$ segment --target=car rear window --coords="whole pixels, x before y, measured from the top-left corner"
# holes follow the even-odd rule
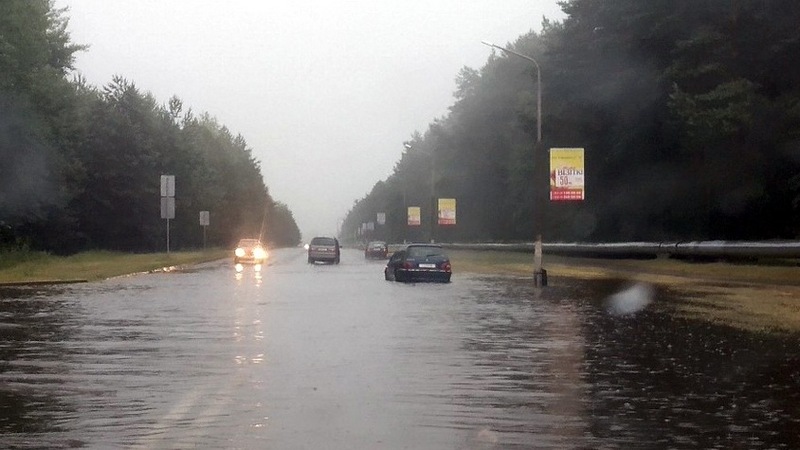
[[[433,256],[444,256],[443,250],[439,247],[432,247],[409,247],[407,250],[409,257],[416,258],[423,258]]]
[[[336,246],[336,241],[332,238],[323,238],[317,237],[319,238],[313,238],[311,242],[312,245]]]

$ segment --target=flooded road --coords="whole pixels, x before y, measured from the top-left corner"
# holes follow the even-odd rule
[[[800,337],[750,334],[719,326],[673,318],[667,312],[678,299],[666,290],[652,290],[652,302],[635,315],[609,307],[609,300],[628,287],[623,282],[553,279],[546,289],[537,292],[529,280],[457,273],[449,285],[402,284],[383,281],[381,261],[364,261],[360,251],[344,250],[341,265],[308,265],[302,248],[274,251],[271,264],[257,273],[251,266],[238,273],[230,261],[207,264],[190,271],[131,276],[92,284],[42,288],[0,288],[0,448],[244,448],[304,449],[713,448],[800,448]]]

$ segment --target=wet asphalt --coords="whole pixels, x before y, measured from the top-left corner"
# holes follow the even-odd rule
[[[548,288],[534,289],[531,279],[455,273],[450,284],[405,284],[383,281],[383,261],[366,261],[358,250],[344,249],[341,265],[307,264],[303,249],[274,250],[269,265],[237,271],[231,261],[219,261],[184,271],[131,276],[81,285],[0,288],[0,448],[461,449],[800,448],[800,336],[755,334],[675,317],[670,308],[681,299],[664,288],[630,285],[623,280],[583,281],[551,278]]]

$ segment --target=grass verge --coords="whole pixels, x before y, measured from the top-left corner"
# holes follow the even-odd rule
[[[544,266],[550,279],[561,277],[579,279],[619,279],[651,283],[681,300],[669,305],[672,313],[679,316],[722,324],[743,330],[759,332],[800,333],[800,267],[787,265],[732,264],[726,263],[697,263],[668,259],[638,260],[575,258],[545,255]],[[525,253],[496,251],[484,252],[454,250],[448,251],[455,271],[488,274],[506,274],[533,278],[533,255]]]
[[[13,284],[84,281],[94,281],[134,273],[147,272],[164,268],[188,265],[220,259],[230,255],[228,250],[213,249],[215,250],[145,254],[133,254],[101,251],[81,253],[66,257],[53,256],[42,253],[31,253],[24,258],[14,257],[13,261],[0,264],[0,284]]]

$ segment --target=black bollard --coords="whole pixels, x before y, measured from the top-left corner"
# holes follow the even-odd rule
[[[547,286],[547,271],[544,269],[534,270],[534,275],[535,287],[543,287]]]

